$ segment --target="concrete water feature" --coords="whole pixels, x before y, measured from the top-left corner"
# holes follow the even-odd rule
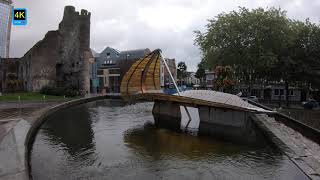
[[[40,127],[30,151],[30,165],[32,177],[36,179],[77,179],[81,178],[88,179],[175,179],[210,179],[215,178],[236,179],[240,176],[244,179],[273,179],[279,177],[283,179],[292,179],[293,177],[306,178],[304,174],[285,156],[265,139],[260,139],[260,144],[248,145],[241,145],[223,141],[207,136],[196,136],[192,134],[179,133],[165,128],[157,128],[152,113],[153,103],[141,103],[134,105],[127,105],[123,102],[118,100],[106,100],[77,105],[63,109],[47,117]],[[190,128],[196,129],[196,123],[192,123]],[[181,124],[186,124],[183,119]]]
[[[216,137],[223,138],[221,139],[237,142],[254,143],[258,139],[259,133],[256,132],[256,128],[250,117],[255,113],[273,113],[273,111],[267,110],[250,104],[239,97],[231,94],[213,91],[203,90],[191,90],[182,92],[176,96],[192,98],[190,101],[196,101],[193,106],[187,104],[182,106],[181,103],[164,99],[166,100],[157,99],[153,109],[153,114],[155,118],[156,125],[160,126],[164,126],[176,129],[180,129],[181,123],[182,120],[199,121],[199,133]],[[201,100],[210,103],[216,103],[212,106],[196,103]],[[193,111],[192,116],[190,119],[186,111]],[[173,95],[171,99],[175,98]]]
[[[75,179],[79,178],[104,179],[110,177],[114,179],[130,179],[135,178],[145,179],[156,178],[174,179],[178,178],[191,179],[210,179],[214,178],[237,179],[241,176],[245,179],[275,179],[291,179],[295,178],[305,179],[306,177],[288,157],[263,138],[260,142],[265,143],[250,145],[239,145],[218,140],[209,136],[197,136],[166,130],[162,128],[155,128],[151,111],[152,107],[151,103],[135,106],[118,106],[112,101],[97,101],[93,104],[80,104],[105,98],[104,97],[77,100],[44,110],[27,123],[31,128],[26,139],[26,164],[21,171],[11,174],[9,179],[23,179],[25,173],[30,172],[29,168],[43,173],[39,176],[49,178],[61,177],[60,179]],[[49,131],[54,132],[54,136],[42,133],[47,123],[56,125],[49,127]],[[56,169],[57,174],[51,173],[51,177],[42,168]],[[36,161],[54,163],[41,166],[34,166]],[[108,164],[110,157],[120,159],[114,164]],[[192,122],[190,127],[196,130],[199,123]],[[20,154],[24,154],[23,145],[18,145]],[[66,128],[66,124],[70,130],[66,129],[62,135],[60,128]],[[129,155],[135,159],[125,158],[129,156],[124,151],[134,153]],[[63,152],[62,157],[50,152]],[[90,126],[84,125],[86,121],[92,122]],[[35,146],[39,147],[42,151],[34,150]],[[64,167],[65,163],[76,165]],[[80,115],[89,111],[89,116]],[[92,137],[94,140],[87,141],[88,137]],[[185,125],[186,121],[182,120],[181,124]],[[131,167],[126,170],[120,167]],[[4,162],[10,160],[5,158]],[[47,156],[42,160],[43,155]],[[58,137],[53,139],[48,137]],[[5,177],[0,175],[0,179]],[[38,137],[47,137],[43,139]],[[127,148],[122,149],[125,145]],[[175,166],[168,166],[170,164]]]

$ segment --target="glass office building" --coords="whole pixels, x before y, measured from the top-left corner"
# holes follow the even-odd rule
[[[10,38],[11,31],[12,17],[12,9],[13,7],[11,6],[12,2],[11,0],[0,0],[0,57],[7,58],[9,57]]]

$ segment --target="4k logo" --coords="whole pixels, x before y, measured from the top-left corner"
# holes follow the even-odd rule
[[[13,10],[13,25],[26,25],[27,23],[27,10],[23,8],[17,8]]]

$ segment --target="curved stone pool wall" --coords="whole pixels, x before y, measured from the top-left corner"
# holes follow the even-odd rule
[[[30,151],[34,141],[34,139],[41,125],[45,122],[46,118],[55,113],[56,113],[65,108],[82,104],[98,100],[109,99],[121,99],[121,97],[119,96],[112,96],[106,95],[104,96],[99,96],[84,98],[74,100],[63,103],[52,107],[46,108],[35,113],[34,116],[34,120],[29,129],[25,139],[25,158],[24,156],[25,162],[24,160],[25,166],[25,170],[26,176],[30,179],[32,179],[32,176],[30,172],[31,167],[30,166]]]

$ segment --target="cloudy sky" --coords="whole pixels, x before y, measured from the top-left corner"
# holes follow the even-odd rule
[[[99,52],[108,46],[121,50],[144,48],[149,48],[152,50],[158,48],[162,49],[165,57],[174,58],[178,61],[186,61],[188,69],[194,71],[201,58],[201,54],[197,47],[193,45],[195,36],[194,30],[204,30],[207,19],[212,18],[222,12],[228,12],[236,9],[240,6],[250,8],[265,7],[280,7],[288,12],[288,17],[303,20],[309,17],[311,21],[319,23],[320,19],[320,0],[224,0],[14,0],[13,6],[28,9],[28,25],[24,27],[12,27],[10,57],[20,57],[38,41],[42,39],[47,31],[57,29],[58,25],[62,18],[64,6],[69,5],[75,6],[77,10],[86,9],[92,13],[91,20],[91,48]]]

